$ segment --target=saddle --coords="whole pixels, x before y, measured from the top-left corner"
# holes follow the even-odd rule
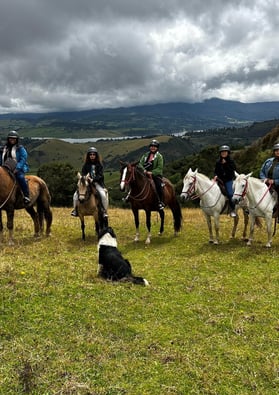
[[[227,197],[227,194],[225,186],[222,180],[217,177],[216,182],[217,180],[217,185],[218,185],[220,189],[222,194],[226,197]]]

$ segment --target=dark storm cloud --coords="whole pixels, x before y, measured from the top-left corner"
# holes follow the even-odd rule
[[[271,0],[240,1],[204,0],[175,0],[171,2],[162,0],[139,1],[127,0],[94,1],[90,0],[0,0],[0,112],[23,111],[46,111],[125,106],[171,101],[201,101],[212,96],[249,102],[258,101],[278,100],[279,93],[278,76],[278,4]]]

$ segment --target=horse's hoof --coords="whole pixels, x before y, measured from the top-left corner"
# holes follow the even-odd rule
[[[162,236],[163,233],[162,232],[158,232],[158,236]]]
[[[14,246],[15,244],[13,240],[9,240],[8,245],[10,246]]]
[[[150,239],[149,238],[145,241],[145,245],[149,245],[150,243]]]
[[[218,241],[214,241],[214,245],[218,245],[220,243]]]

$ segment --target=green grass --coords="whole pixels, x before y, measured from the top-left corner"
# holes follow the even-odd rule
[[[0,394],[35,394],[128,395],[241,394],[277,394],[279,383],[279,328],[278,295],[279,283],[278,260],[279,243],[276,235],[271,249],[265,249],[265,229],[256,229],[254,245],[249,249],[241,239],[241,225],[236,240],[229,240],[231,218],[223,216],[221,220],[221,242],[219,246],[209,245],[206,225],[199,209],[183,209],[184,225],[180,235],[174,239],[170,211],[166,209],[166,230],[162,237],[157,236],[159,226],[156,213],[152,215],[153,235],[151,246],[144,245],[145,229],[141,215],[141,240],[137,245],[133,243],[134,227],[130,210],[114,209],[110,210],[110,223],[116,231],[120,250],[132,263],[134,273],[148,279],[150,287],[143,287],[125,283],[109,283],[96,277],[97,251],[92,218],[86,218],[86,241],[82,243],[79,220],[69,216],[70,209],[54,209],[52,238],[33,239],[31,221],[24,211],[16,212],[15,225],[16,246],[9,247],[5,239],[1,247],[0,279],[1,283],[0,324]]]

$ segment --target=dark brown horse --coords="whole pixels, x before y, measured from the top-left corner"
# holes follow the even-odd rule
[[[151,211],[158,211],[160,216],[161,221],[159,235],[163,234],[164,228],[164,222],[165,214],[163,210],[158,210],[158,198],[155,186],[153,180],[146,176],[141,169],[137,166],[138,162],[132,163],[127,163],[121,162],[121,171],[120,190],[124,192],[127,187],[128,193],[126,200],[130,202],[131,208],[133,212],[136,229],[136,235],[134,241],[139,241],[139,210],[142,209],[146,212],[146,226],[148,230],[148,235],[145,243],[149,245],[151,237]],[[174,234],[176,235],[181,230],[182,222],[182,214],[180,205],[176,197],[174,188],[170,181],[166,178],[164,176],[162,180],[163,184],[163,201],[172,211],[174,223]]]
[[[84,216],[93,216],[95,221],[95,227],[96,235],[101,230],[108,226],[108,222],[107,217],[103,217],[102,211],[100,207],[100,198],[89,174],[84,176],[79,173],[77,175],[78,179],[77,188],[78,198],[77,207],[76,207],[79,218],[80,218],[82,234],[82,239],[85,240],[85,223]]]
[[[31,203],[26,206],[23,201],[23,195],[14,175],[10,171],[7,167],[0,166],[0,239],[3,240],[3,233],[2,210],[6,211],[7,217],[7,226],[9,233],[9,244],[14,245],[13,235],[14,221],[14,211],[20,209],[25,209],[32,218],[34,225],[34,236],[38,237],[43,233],[44,227],[44,219],[46,223],[46,235],[49,236],[51,232],[52,216],[52,212],[50,206],[51,197],[46,183],[39,177],[30,175],[26,177],[29,187]],[[37,208],[37,212],[34,208],[35,205]]]

